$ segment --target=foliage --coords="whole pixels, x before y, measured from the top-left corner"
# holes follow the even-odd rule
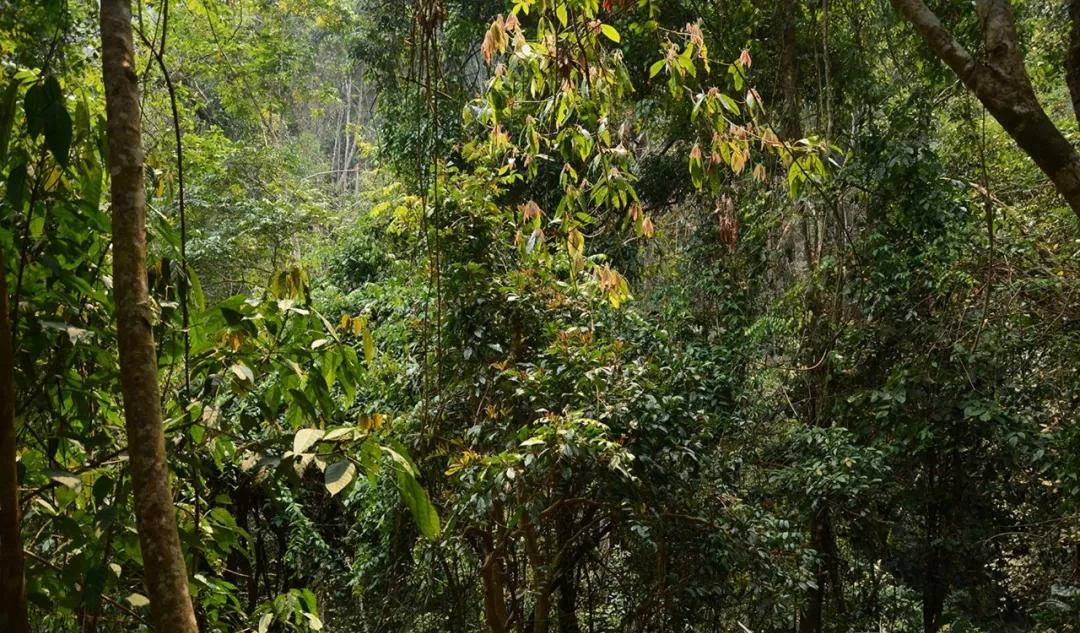
[[[1037,169],[883,3],[612,0],[413,1],[335,0],[144,0],[135,7],[146,148],[151,305],[177,517],[203,631],[707,631],[1072,631],[1076,629],[1080,422],[1076,368],[1080,287],[1075,220]],[[149,614],[132,505],[116,361],[105,127],[95,6],[55,1],[0,10],[0,244],[13,306],[21,510],[33,631],[140,631]],[[1062,130],[1073,124],[1061,66],[1068,49],[1060,2],[1015,5],[1035,88]],[[935,3],[965,37],[979,28],[967,7]]]

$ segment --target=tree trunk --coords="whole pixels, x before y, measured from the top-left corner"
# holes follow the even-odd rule
[[[504,595],[502,560],[498,545],[493,543],[489,533],[486,539],[487,553],[481,571],[481,578],[484,589],[484,608],[485,618],[491,633],[504,633],[507,627],[508,613]]]
[[[535,598],[533,617],[532,633],[548,633],[551,607],[550,598],[551,589],[549,579],[547,564],[540,551],[538,535],[529,516],[526,512],[522,518],[523,538],[524,538],[526,554],[533,568],[533,578]]]
[[[1070,0],[1069,6],[1070,26],[1070,40],[1068,53],[1066,61],[1066,78],[1076,119],[1080,124],[1080,0]]]
[[[811,544],[817,555],[817,560],[814,574],[816,586],[809,591],[800,620],[799,633],[819,633],[822,629],[825,593],[828,580],[827,570],[829,566],[828,555],[830,541],[827,519],[827,510],[823,508],[811,516],[810,529]]]
[[[152,331],[146,265],[145,200],[137,76],[134,65],[130,0],[101,0],[102,67],[106,101],[108,156],[111,185],[113,244],[113,265],[121,387],[124,407],[136,520],[154,631],[158,633],[197,633],[198,629],[189,592],[186,567],[180,545],[168,478],[159,391],[156,352]]]
[[[798,0],[782,0],[777,6],[781,34],[780,40],[779,63],[784,104],[782,120],[782,131],[785,141],[793,142],[802,138],[802,130],[800,120],[801,109],[799,103],[798,87],[799,79],[797,61],[796,21],[799,11]]]
[[[944,602],[947,595],[946,585],[944,581],[947,562],[943,558],[940,543],[943,539],[943,509],[936,493],[941,485],[938,466],[939,458],[936,450],[931,450],[927,456],[925,484],[925,541],[923,553],[924,561],[922,573],[922,606],[924,626],[924,633],[936,633],[941,628]]]
[[[7,633],[29,633],[29,627],[25,591],[24,567],[21,534],[20,508],[16,458],[14,353],[4,255],[0,250],[0,631]]]
[[[577,590],[576,557],[570,555],[570,546],[574,536],[574,514],[569,508],[561,508],[555,518],[556,540],[558,544],[559,551],[556,575],[558,586],[557,616],[559,633],[580,633],[576,610],[577,596]]]
[[[909,21],[935,54],[947,64],[983,104],[995,119],[1050,179],[1075,213],[1080,217],[1080,156],[1048,117],[1037,100],[1022,59],[1014,21],[1007,0],[977,0],[976,5],[986,45],[987,59],[985,63],[974,59],[943,25],[934,13],[920,0],[890,0],[895,9]]]
[[[933,578],[928,578],[924,587],[922,601],[922,606],[924,626],[924,633],[938,633],[943,623],[942,619],[945,593],[937,579]]]

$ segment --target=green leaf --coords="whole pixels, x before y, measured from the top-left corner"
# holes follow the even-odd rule
[[[600,28],[602,33],[609,39],[616,43],[620,42],[621,38],[619,33],[613,26],[606,24],[602,24]]]
[[[789,194],[792,199],[798,196],[800,186],[805,178],[798,161],[793,161],[789,167],[787,181],[788,179],[789,190]]]
[[[719,98],[724,107],[734,114],[738,115],[740,112],[739,108],[736,102],[729,96],[723,93],[719,93]]]
[[[564,96],[559,99],[559,103],[556,110],[556,126],[561,128],[568,118],[570,113],[570,109],[567,103],[567,98]]]
[[[46,145],[61,165],[66,166],[73,134],[72,120],[66,108],[62,91],[56,78],[51,76],[42,83],[33,85],[28,89],[24,98],[24,109],[27,120],[27,134],[34,139],[40,132],[44,132]]]
[[[375,358],[376,351],[374,341],[370,329],[365,323],[362,333],[365,360],[370,370]]]
[[[48,105],[44,87],[42,84],[34,84],[25,92],[23,104],[27,123],[26,133],[30,138],[34,138],[43,130],[44,112]]]
[[[26,186],[27,167],[25,163],[21,163],[12,167],[7,176],[6,185],[5,198],[16,212],[20,212],[25,194]]]
[[[304,428],[297,431],[294,437],[293,444],[293,453],[298,454],[306,452],[310,447],[323,438],[324,433],[321,429]]]
[[[234,327],[240,325],[244,318],[243,314],[241,312],[225,306],[221,306],[219,309],[227,324]]]
[[[356,471],[355,465],[351,462],[347,461],[341,461],[328,465],[324,473],[324,480],[325,486],[332,496],[336,495],[340,492],[354,479]]]
[[[84,94],[83,98],[79,100],[76,106],[75,117],[75,129],[77,134],[80,139],[87,139],[91,133],[89,107]]]
[[[377,441],[373,438],[369,438],[360,445],[360,463],[368,479],[371,483],[375,482],[379,474],[381,463],[382,451]]]
[[[568,23],[567,10],[565,4],[559,4],[556,9],[556,15],[561,24],[565,27]]]
[[[691,77],[696,77],[696,68],[691,58],[684,55],[678,57],[679,63],[686,71]]]
[[[290,388],[289,393],[292,397],[294,404],[299,405],[298,407],[291,407],[290,410],[296,410],[301,411],[308,416],[309,420],[317,420],[319,416],[311,401],[304,392],[297,388]]]
[[[414,476],[419,473],[418,471],[410,459],[404,455],[404,449],[399,450],[386,446],[380,446],[380,449],[388,454],[399,467],[405,469]]]
[[[742,91],[744,84],[744,80],[742,72],[737,66],[736,64],[730,64],[728,70],[728,72],[731,76],[734,87],[738,91]]]
[[[409,509],[422,535],[430,540],[434,541],[438,539],[440,532],[440,523],[438,515],[427,494],[412,473],[402,468],[398,468],[396,476],[397,484],[402,497]]]
[[[44,124],[45,143],[61,166],[67,166],[69,159],[69,152],[73,134],[73,126],[71,118],[64,105],[62,99],[50,106],[45,115]]]
[[[308,624],[310,629],[314,631],[321,631],[323,627],[323,623],[315,614],[311,613],[304,613],[304,615],[308,620]]]
[[[666,64],[666,60],[662,59],[655,62],[650,66],[649,73],[649,78],[652,78],[659,74]]]
[[[6,164],[7,152],[12,128],[15,116],[15,102],[20,82],[13,78],[9,83],[2,97],[0,97],[0,165]]]
[[[267,633],[268,629],[274,618],[274,613],[265,613],[260,619],[258,625],[258,633]]]

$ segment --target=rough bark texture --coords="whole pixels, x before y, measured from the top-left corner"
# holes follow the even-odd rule
[[[1048,117],[1036,98],[1024,65],[1012,14],[1007,0],[977,0],[976,5],[986,45],[987,57],[985,62],[977,61],[952,35],[922,0],[890,0],[895,9],[909,21],[935,54],[949,66],[1017,143],[1049,178],[1076,214],[1080,218],[1080,156]]]
[[[101,0],[102,59],[106,104],[113,233],[113,266],[121,381],[136,518],[154,630],[158,633],[197,633],[197,626],[188,587],[186,568],[180,545],[169,484],[157,377],[156,350],[152,333],[146,265],[145,200],[138,91],[132,39],[130,0]]]
[[[0,633],[29,633],[29,627],[26,600],[16,456],[14,355],[4,257],[0,251]]]
[[[1066,79],[1070,94],[1075,116],[1080,124],[1080,0],[1071,0],[1069,4],[1070,30],[1070,41],[1066,64]]]

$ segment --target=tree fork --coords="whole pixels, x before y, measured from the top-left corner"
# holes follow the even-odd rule
[[[953,70],[964,85],[972,91],[1005,130],[1049,178],[1076,215],[1080,219],[1080,156],[1043,110],[1034,92],[1022,58],[1013,16],[1006,0],[977,0],[976,7],[987,50],[987,62],[976,60],[954,37],[922,0],[890,0],[894,8],[911,24],[933,52]]]

